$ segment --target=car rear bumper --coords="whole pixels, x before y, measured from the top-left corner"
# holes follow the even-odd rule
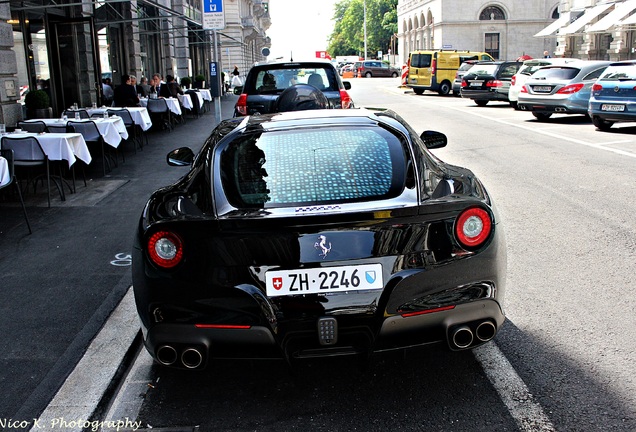
[[[149,330],[144,329],[145,346],[154,359],[166,366],[190,369],[202,369],[213,358],[227,358],[290,359],[376,353],[436,343],[447,343],[450,349],[455,350],[475,347],[491,340],[503,324],[505,317],[499,303],[492,298],[411,316],[398,315],[385,318],[377,328],[373,319],[366,318],[358,322],[338,323],[336,344],[330,345],[321,345],[318,326],[285,332],[284,337],[266,326],[247,326],[243,328],[214,328],[198,327],[191,324],[163,323],[155,325]]]
[[[507,92],[503,92],[488,90],[466,90],[466,88],[462,88],[461,93],[461,97],[476,100],[501,101],[509,101]]]

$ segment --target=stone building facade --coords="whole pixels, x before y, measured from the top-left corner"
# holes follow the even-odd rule
[[[400,0],[397,7],[398,25],[398,46],[399,60],[403,65],[408,59],[408,53],[414,50],[430,49],[468,50],[489,52],[496,59],[515,59],[523,55],[535,57],[543,56],[544,51],[553,52],[556,48],[556,40],[552,38],[535,38],[534,35],[558,18],[559,0]]]

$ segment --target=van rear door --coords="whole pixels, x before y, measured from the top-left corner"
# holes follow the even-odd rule
[[[433,52],[428,52],[426,53],[415,53],[411,54],[411,61],[409,69],[409,75],[408,84],[430,87],[432,78],[431,71],[431,67],[433,60]]]

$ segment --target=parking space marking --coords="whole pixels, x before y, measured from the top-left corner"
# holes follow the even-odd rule
[[[488,378],[513,417],[521,431],[536,432],[536,431],[555,432],[555,428],[539,404],[535,402],[533,396],[523,381],[518,375],[508,360],[493,341],[474,349],[473,352],[476,358],[481,365]]]

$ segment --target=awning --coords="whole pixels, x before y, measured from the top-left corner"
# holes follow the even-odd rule
[[[598,16],[614,5],[614,3],[604,4],[595,6],[586,10],[584,14],[571,24],[567,27],[561,30],[559,34],[564,35],[576,33]]]
[[[552,35],[560,28],[564,25],[569,22],[570,15],[568,12],[561,14],[561,16],[555,21],[533,36],[536,37],[543,37]]]
[[[621,3],[617,3],[615,9],[607,15],[591,26],[585,32],[606,32],[609,28],[618,24],[620,20],[636,9],[636,0],[627,0]]]
[[[636,14],[634,14],[624,19],[616,24],[618,26],[628,25],[632,25],[636,24]]]

